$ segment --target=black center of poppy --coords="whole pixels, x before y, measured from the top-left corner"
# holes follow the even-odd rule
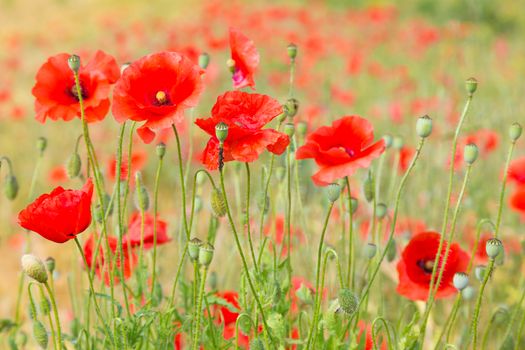
[[[68,94],[76,100],[79,101],[79,97],[76,85],[73,85],[67,92]],[[84,100],[88,97],[86,91],[83,87],[81,83],[80,85],[80,91],[82,99]]]
[[[352,149],[345,147],[344,148],[345,152],[351,157],[354,157],[355,153],[356,152]]]
[[[425,273],[431,274],[433,271],[434,261],[432,260],[425,260],[421,259],[423,260],[418,260],[417,263],[418,267],[422,269]]]
[[[155,105],[159,106],[166,105],[170,104],[170,100],[169,97],[164,91],[160,90],[155,94]]]

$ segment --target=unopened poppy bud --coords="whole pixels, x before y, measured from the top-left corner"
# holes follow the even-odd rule
[[[66,168],[66,172],[69,178],[71,179],[75,178],[80,174],[81,168],[81,159],[80,155],[76,152],[70,156],[70,157],[67,162]]]
[[[396,257],[397,254],[396,243],[394,239],[392,239],[388,244],[385,249],[387,250],[386,257],[388,262],[392,262]]]
[[[233,73],[235,72],[235,67],[236,63],[235,60],[231,59],[231,58],[226,61],[226,64],[230,72]]]
[[[45,150],[47,147],[47,139],[44,137],[39,137],[37,140],[36,146],[38,151],[42,154]]]
[[[432,123],[432,119],[427,115],[425,115],[419,118],[418,119],[416,125],[416,131],[419,137],[424,138],[428,137],[431,133],[433,124]]]
[[[262,340],[259,338],[254,338],[250,341],[249,348],[251,350],[265,350],[264,344]]]
[[[467,79],[465,83],[465,87],[467,92],[470,96],[477,90],[478,82],[475,78],[471,77],[472,78]]]
[[[223,122],[219,122],[215,127],[215,134],[217,138],[221,144],[225,141],[228,135],[228,130],[229,128],[227,124]]]
[[[359,203],[357,198],[351,197],[351,214],[353,214],[357,211]]]
[[[227,209],[226,207],[226,203],[222,194],[220,190],[216,188],[215,187],[212,191],[211,196],[211,206],[214,213],[216,217],[223,217],[226,213]]]
[[[299,121],[296,126],[297,132],[299,136],[304,137],[305,137],[306,134],[308,129],[308,125],[307,123],[303,121]]]
[[[286,169],[282,166],[278,166],[280,167],[277,167],[275,171],[276,171],[276,178],[280,181],[282,181],[283,180],[286,173]]]
[[[195,201],[194,208],[196,213],[200,212],[202,209],[203,205],[203,201],[201,197],[197,195],[195,197]]]
[[[458,272],[454,274],[453,279],[453,284],[455,288],[459,291],[461,291],[465,289],[468,285],[469,281],[468,275],[462,272]]]
[[[44,326],[39,320],[34,320],[33,323],[33,334],[34,338],[37,343],[42,349],[46,349],[48,344],[48,334],[45,327]]]
[[[277,120],[281,123],[285,120],[287,116],[286,112],[284,112],[282,113],[277,116]],[[284,106],[283,109],[284,111]]]
[[[68,65],[71,70],[75,73],[78,73],[81,64],[80,62],[80,58],[78,55],[72,54],[68,59]]]
[[[161,142],[156,147],[156,153],[159,159],[163,159],[164,156],[166,152],[166,146],[165,144]]]
[[[341,186],[337,183],[332,183],[327,186],[327,196],[330,202],[333,203],[339,198],[341,190]]]
[[[368,202],[372,202],[375,194],[375,186],[373,178],[370,172],[369,172],[363,183],[363,192],[365,196],[365,198]]]
[[[210,58],[209,54],[205,52],[204,52],[200,54],[198,60],[198,65],[201,67],[199,68],[205,69],[207,68],[209,64]]]
[[[125,70],[129,67],[131,63],[129,62],[125,62],[127,63],[122,64],[120,68],[121,75],[123,74]]]
[[[467,286],[466,288],[461,291],[462,298],[466,300],[470,300],[474,297],[475,293],[475,289],[471,286]]]
[[[292,118],[297,114],[299,106],[299,102],[298,100],[294,98],[289,98],[291,99],[288,99],[283,107],[285,114],[290,118]]]
[[[196,184],[199,186],[201,186],[204,182],[206,178],[207,175],[205,173],[201,171],[202,172],[198,172],[196,178]]]
[[[402,138],[400,137],[395,137],[393,138],[392,147],[397,150],[401,150],[404,145],[404,142]]]
[[[503,245],[501,241],[499,239],[495,238],[490,238],[486,243],[485,249],[488,257],[493,259],[497,257],[501,252],[503,249]]]
[[[135,199],[134,203],[136,208],[141,211],[147,211],[149,207],[150,203],[149,193],[148,193],[147,189],[143,185],[141,172],[137,172],[135,175],[136,182],[136,186],[134,199]]]
[[[346,288],[344,288],[339,290],[338,297],[339,303],[341,308],[345,314],[350,315],[354,314],[356,312],[359,301],[356,295],[350,290]]]
[[[209,266],[213,258],[214,252],[214,247],[209,243],[205,243],[200,246],[198,260],[200,265],[205,266]]]
[[[291,60],[294,60],[296,58],[297,54],[297,45],[293,43],[291,43],[287,46],[287,50],[288,56]]]
[[[47,271],[48,271],[52,274],[54,272],[56,264],[55,259],[53,257],[49,257],[45,259],[45,264]]]
[[[21,259],[22,268],[25,274],[40,283],[46,283],[48,278],[46,270],[44,265],[42,261],[37,257],[33,255],[29,254],[24,254]]]
[[[478,148],[475,144],[471,143],[470,143],[465,146],[464,151],[464,160],[468,165],[472,165],[476,160],[478,156],[479,152]]]
[[[486,266],[482,265],[477,265],[474,270],[474,274],[477,280],[481,282],[484,278],[486,269]]]
[[[522,133],[522,126],[517,122],[515,122],[510,126],[509,131],[509,135],[511,139],[513,142],[517,141],[520,137]]]
[[[290,138],[294,135],[295,129],[295,127],[293,123],[286,123],[284,127],[284,133],[290,137]]]
[[[386,216],[387,212],[387,208],[386,204],[382,203],[378,203],[376,206],[376,216],[378,219],[382,219]]]
[[[199,250],[203,243],[199,238],[193,237],[188,243],[188,253],[192,261],[197,261],[199,256]]]
[[[282,315],[276,312],[270,314],[267,321],[268,325],[274,334],[279,338],[284,338],[286,335],[286,324],[284,319]]]
[[[40,314],[46,316],[49,314],[50,310],[50,304],[49,300],[45,297],[42,297],[40,301],[39,306]]]
[[[385,143],[385,146],[387,149],[391,147],[393,143],[393,137],[389,134],[387,134],[383,136],[383,139]]]
[[[364,247],[364,251],[365,255],[368,259],[373,259],[376,254],[377,250],[377,246],[373,243],[366,243],[368,244]]]
[[[4,193],[7,199],[11,200],[15,199],[18,193],[19,189],[19,185],[17,179],[14,175],[10,174],[5,177],[4,188]]]

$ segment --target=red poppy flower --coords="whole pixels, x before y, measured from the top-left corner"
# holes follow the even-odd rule
[[[440,234],[436,232],[428,231],[417,234],[413,237],[405,248],[397,265],[397,269],[399,276],[399,283],[397,287],[397,292],[402,295],[412,300],[426,300],[428,296],[431,276],[436,255],[438,250],[440,238]],[[453,285],[453,277],[456,272],[462,272],[466,271],[469,259],[469,255],[461,249],[459,245],[455,243],[450,246],[450,252],[446,264],[440,285],[435,298],[444,298],[452,295],[457,291]],[[441,256],[439,263],[441,268],[443,257],[445,253],[445,248],[443,248]],[[446,247],[448,243],[445,241],[443,247]]]
[[[234,88],[238,89],[249,86],[253,89],[255,86],[253,75],[259,64],[260,57],[253,41],[237,30],[233,28],[230,28],[229,33],[229,37],[231,53],[231,58],[233,62],[233,74],[232,79]]]
[[[155,137],[155,130],[160,130],[171,127],[175,123],[181,120],[186,109],[196,106],[204,87],[201,79],[202,69],[188,58],[176,52],[161,52],[146,56],[134,62],[124,70],[122,76],[117,83],[114,90],[114,98],[112,110],[116,120],[121,123],[130,120],[145,123],[137,129],[138,134],[145,143],[150,143]]]
[[[124,235],[123,240],[125,245],[129,244],[132,247],[138,247],[141,243],[142,219],[139,212],[134,212],[131,217],[128,228],[128,233]],[[154,216],[145,212],[143,238],[144,242],[144,249],[148,249],[152,247],[154,243]],[[170,241],[170,239],[167,235],[167,223],[164,221],[157,218],[156,225],[157,241],[157,245],[161,245]]]
[[[103,278],[105,285],[110,285],[110,271],[113,270],[114,282],[116,284],[120,282],[118,269],[119,271],[121,268],[121,263],[120,250],[118,249],[118,239],[114,236],[108,236],[110,250],[114,256],[111,263],[116,264],[108,267],[104,257],[103,246],[105,246],[104,242],[101,242],[96,263],[94,260],[94,253],[96,242],[93,235],[91,235],[84,244],[83,249],[88,264],[88,268],[92,268],[93,264],[95,264],[95,272],[99,278]],[[133,268],[137,263],[137,257],[133,250],[130,251],[127,246],[123,244],[124,266],[124,278],[127,279],[132,275]]]
[[[80,233],[87,229],[91,222],[91,203],[93,191],[93,183],[89,178],[81,190],[66,190],[59,186],[53,190],[50,194],[43,194],[19,213],[18,218],[19,225],[28,230],[33,231],[39,234],[43,237],[57,243],[63,243],[73,238]]]
[[[218,97],[216,102],[211,111],[212,117],[205,119],[197,119],[195,123],[197,125],[211,136],[201,157],[202,163],[209,169],[217,169],[219,156],[219,142],[215,135],[215,126],[220,122],[224,122],[229,126],[228,135],[224,143],[223,153],[225,162],[229,161],[254,162],[265,149],[275,154],[282,154],[290,142],[287,135],[272,129],[261,129],[269,122],[282,113],[282,106],[274,99],[266,95],[254,94],[238,91],[230,91]]]
[[[513,182],[519,185],[525,185],[525,156],[523,156],[512,161],[509,166],[508,173],[508,177],[509,181]]]
[[[131,167],[132,177],[130,178],[130,182],[134,182],[134,174],[143,168],[146,162],[147,158],[147,154],[143,151],[133,151],[131,158]],[[115,180],[117,171],[117,160],[115,156],[113,156],[108,163],[108,175],[111,180]],[[127,175],[129,165],[128,161],[127,156],[123,156],[121,164],[121,169],[120,180],[123,181],[127,180],[128,174]]]
[[[69,54],[63,53],[51,57],[41,66],[36,76],[36,83],[32,90],[32,94],[36,98],[35,103],[36,119],[43,123],[49,118],[53,120],[60,120],[69,121],[76,117],[80,118],[80,107],[73,74],[68,65]],[[120,75],[120,70],[114,58],[101,51],[97,51],[94,56],[87,64],[80,67],[79,72],[79,77],[85,112],[86,122],[93,122],[103,120],[110,107],[109,95],[111,85],[115,83]]]
[[[224,322],[225,325],[234,324],[239,316],[239,313],[232,311],[224,306],[214,306],[214,313],[219,316],[218,322]],[[235,308],[240,309],[240,306],[238,300],[238,293],[234,291],[225,291],[221,292],[216,292],[217,296],[225,300],[229,303],[232,304]]]
[[[399,168],[401,172],[404,172],[408,169],[416,151],[416,149],[412,147],[406,146],[404,146],[400,149],[399,154]]]
[[[474,144],[478,147],[481,157],[486,157],[496,149],[499,144],[499,135],[495,131],[488,129],[481,129],[464,137],[458,141],[458,145],[454,159],[454,167],[456,170],[460,168],[464,162],[463,157],[464,149],[466,145],[470,144]]]
[[[514,192],[511,196],[509,200],[510,206],[513,210],[519,213],[525,221],[525,186],[519,186]]]
[[[312,180],[318,185],[323,186],[332,183],[341,178],[352,175],[359,168],[365,168],[369,166],[372,160],[380,156],[385,150],[384,139],[373,143],[374,136],[373,132],[373,128],[370,122],[358,116],[346,116],[333,122],[331,126],[324,126],[319,128],[307,137],[306,143],[297,150],[296,159],[302,159],[313,158],[320,168],[318,172],[312,176]]]
[[[277,246],[281,246],[285,240],[285,219],[283,215],[277,215],[273,223],[269,223],[265,226],[263,230],[266,236],[274,236],[274,241]],[[294,247],[294,241],[298,241],[299,243],[303,243],[305,239],[302,231],[298,228],[291,227],[292,245],[291,243],[292,250]],[[282,247],[282,255],[286,257],[288,250],[288,246]]]

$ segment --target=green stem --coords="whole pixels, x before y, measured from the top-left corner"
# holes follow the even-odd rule
[[[201,331],[200,328],[200,323],[202,312],[202,300],[204,296],[205,283],[207,275],[208,269],[206,266],[203,266],[203,271],[200,283],[200,287],[197,306],[196,309],[196,319],[195,332],[193,341],[193,345],[192,350],[198,350]]]
[[[173,123],[172,128],[175,135],[177,147],[178,162],[179,168],[179,173],[181,184],[181,190],[182,208],[183,216],[182,214],[183,222],[183,226],[186,234],[186,238],[189,242],[190,236],[190,231],[188,226],[186,208],[186,193],[184,177],[183,162],[182,156],[181,145],[180,141],[179,134],[175,125]]]
[[[250,220],[250,170],[249,163],[245,162],[246,174],[246,193],[245,216],[245,223],[246,227],[249,246],[255,269],[256,273],[259,272],[256,258],[254,249],[251,235]]]
[[[495,259],[490,259],[489,265],[485,271],[485,274],[481,285],[479,291],[474,312],[472,323],[472,338],[473,350],[476,350],[477,346],[477,332],[479,317],[483,295],[485,288],[490,277],[495,263]]]
[[[354,265],[354,249],[353,226],[353,214],[352,201],[350,181],[348,176],[345,177],[345,181],[347,189],[347,200],[349,220],[349,228],[348,257],[347,280],[347,284],[350,289],[354,287],[355,270]]]
[[[392,340],[390,331],[387,322],[383,317],[379,316],[380,317],[376,317],[372,323],[371,330],[372,339],[373,345],[373,350],[379,349],[378,348],[377,342],[376,337],[377,339],[375,328],[376,330],[376,324],[379,320],[383,325],[387,335],[387,343],[388,349],[392,349]]]
[[[495,238],[498,238],[499,232],[502,216],[503,204],[505,193],[506,186],[508,175],[508,170],[514,149],[515,147],[516,141],[512,141],[507,156],[505,165],[503,178],[502,185],[500,193],[499,202],[499,206],[496,220],[495,231]]]
[[[486,219],[481,219],[478,223],[476,232],[476,236],[475,241],[469,261],[469,262],[466,273],[469,274],[471,270],[479,243],[481,231],[482,226],[485,224],[489,224],[495,231],[495,226],[490,219],[484,218]]]
[[[54,316],[56,325],[57,337],[57,341],[59,349],[62,349],[62,345],[61,327],[59,318],[58,314],[58,310],[57,308],[55,299],[54,294],[49,285],[46,281],[44,285],[49,295],[51,302]]]
[[[153,246],[152,269],[152,275],[151,290],[150,294],[152,300],[154,294],[156,278],[156,271],[157,249],[157,225],[158,203],[158,196],[160,180],[160,176],[162,168],[163,162],[163,157],[159,157],[159,161],[156,174],[154,188],[154,193],[153,216]]]

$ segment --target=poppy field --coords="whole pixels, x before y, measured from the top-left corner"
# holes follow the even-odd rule
[[[0,0],[0,250],[3,276],[0,285],[0,349],[125,349],[366,350],[525,349],[525,225],[525,144],[521,129],[525,121],[525,18],[522,1],[355,1],[158,1]]]

